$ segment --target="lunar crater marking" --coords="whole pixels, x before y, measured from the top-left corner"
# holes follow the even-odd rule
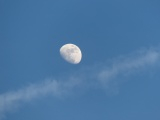
[[[78,46],[77,46],[73,44],[67,44],[63,45],[60,49],[60,53],[63,58],[68,62],[73,64],[77,64],[81,61],[82,55],[81,51]]]

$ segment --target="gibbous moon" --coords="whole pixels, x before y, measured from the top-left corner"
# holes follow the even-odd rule
[[[78,64],[81,60],[82,59],[82,55],[81,51],[79,47],[73,44],[67,44],[63,45],[60,49],[60,55],[61,55],[63,59],[70,63],[74,64]]]

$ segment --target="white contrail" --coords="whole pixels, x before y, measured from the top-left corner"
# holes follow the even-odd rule
[[[32,84],[27,87],[20,89],[17,91],[13,91],[5,93],[0,95],[0,116],[1,116],[6,112],[9,110],[12,110],[12,108],[16,107],[19,103],[24,102],[30,101],[36,98],[48,95],[50,94],[54,96],[58,97],[62,95],[67,94],[67,92],[71,91],[75,86],[80,84],[79,82],[78,84],[78,79],[71,78],[65,82],[63,80],[63,82],[56,80],[45,80],[43,83],[39,84]]]
[[[159,62],[160,56],[160,52],[157,50],[145,50],[145,51],[137,53],[128,57],[124,57],[121,59],[119,59],[111,64],[110,67],[103,67],[103,68],[99,66],[97,67],[90,67],[90,69],[86,69],[89,71],[87,72],[83,72],[87,70],[85,69],[81,70],[81,72],[76,73],[81,75],[67,75],[70,77],[64,77],[65,81],[63,80],[45,80],[44,83],[39,84],[35,84],[29,85],[30,86],[18,90],[5,93],[0,95],[0,118],[8,111],[13,109],[14,108],[20,103],[30,101],[36,98],[48,95],[50,94],[56,97],[65,95],[73,91],[79,87],[86,86],[93,87],[93,85],[108,85],[109,83],[110,82],[116,80],[114,79],[120,75],[122,75],[128,73],[134,73],[135,69],[136,71],[142,68],[154,65]],[[105,62],[103,66],[106,66]],[[96,69],[99,68],[98,70]]]
[[[100,72],[98,76],[98,78],[102,81],[106,82],[110,80],[111,80],[116,77],[120,74],[125,74],[130,72],[134,72],[134,70],[138,70],[142,68],[148,67],[152,65],[153,65],[159,61],[160,57],[160,52],[157,50],[147,50],[143,51],[140,51],[133,55],[134,56],[126,57],[122,58],[122,60],[119,60],[115,62],[113,62],[112,66],[109,68],[107,67],[101,71]]]

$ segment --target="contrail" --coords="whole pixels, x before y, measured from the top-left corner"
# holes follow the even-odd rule
[[[72,92],[76,89],[78,88],[80,89],[84,87],[82,86],[86,86],[89,88],[93,88],[96,86],[101,87],[99,88],[106,87],[111,82],[116,80],[120,75],[122,76],[127,73],[130,74],[143,68],[148,68],[148,67],[159,63],[160,55],[160,54],[159,50],[152,49],[148,49],[148,50],[139,51],[134,54],[127,56],[125,56],[119,59],[118,57],[116,61],[113,61],[107,68],[107,63],[102,63],[103,67],[101,65],[94,67],[90,67],[82,69],[80,72],[73,74],[72,75],[68,74],[69,77],[64,77],[58,80],[57,79],[51,80],[44,80],[44,82],[36,84],[32,84],[24,88],[22,88],[16,91],[11,91],[0,95],[0,118],[2,118],[5,114],[7,112],[17,107],[17,105],[21,104],[25,102],[31,101],[31,100],[43,97],[47,95],[51,95],[55,97],[60,97],[68,94]],[[64,79],[66,80],[61,80]]]
[[[135,54],[132,56],[126,56],[121,59],[123,60],[119,60],[115,62],[114,61],[112,65],[109,69],[107,66],[104,70],[100,71],[99,75],[98,75],[100,80],[101,80],[105,82],[112,79],[112,78],[116,77],[120,74],[124,74],[127,73],[135,71],[133,70],[138,70],[145,67],[148,67],[155,64],[159,61],[160,57],[160,52],[157,50],[147,50],[143,51],[139,51]]]
[[[77,80],[72,78],[71,78],[64,82],[63,80],[63,82],[56,80],[46,80],[43,82],[39,84],[32,84],[24,88],[20,89],[16,91],[13,91],[5,93],[0,95],[0,118],[3,117],[3,114],[8,111],[14,109],[12,108],[16,108],[19,103],[28,102],[32,100],[37,98],[46,96],[47,95],[52,95],[56,97],[60,97],[68,92],[72,89],[79,84]]]

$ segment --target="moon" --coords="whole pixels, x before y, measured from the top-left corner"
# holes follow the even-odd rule
[[[82,59],[82,55],[81,51],[79,47],[73,44],[67,44],[63,45],[60,49],[60,55],[61,55],[63,59],[72,64],[76,64],[80,63],[81,59]]]

